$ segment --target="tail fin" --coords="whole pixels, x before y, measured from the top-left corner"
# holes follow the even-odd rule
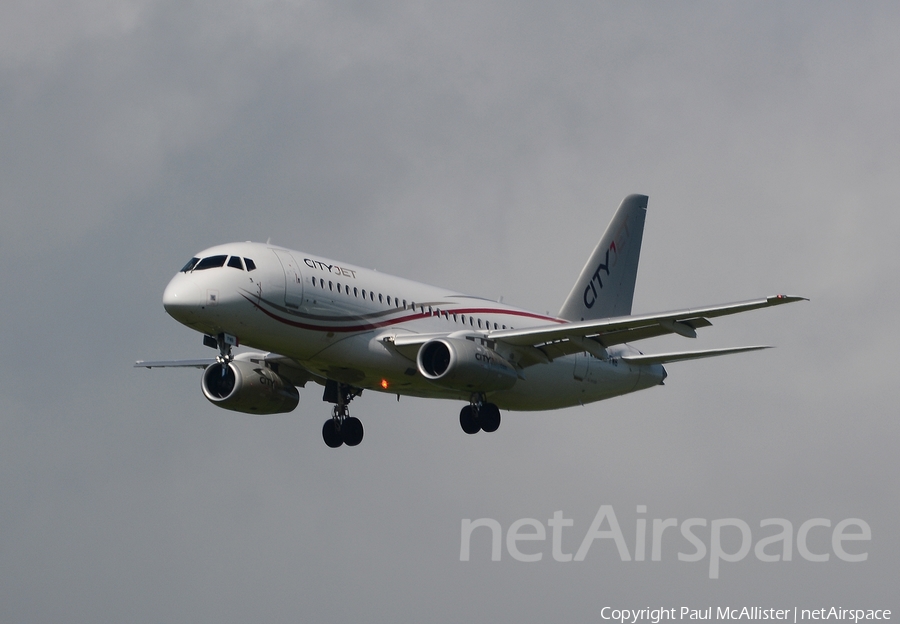
[[[630,315],[632,305],[648,198],[644,195],[629,195],[623,200],[585,266],[557,317],[572,321],[587,320]]]

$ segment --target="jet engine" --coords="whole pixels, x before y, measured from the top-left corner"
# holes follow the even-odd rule
[[[203,374],[201,385],[203,393],[207,399],[218,407],[240,412],[255,414],[266,414],[287,413],[296,408],[299,402],[299,393],[295,386],[265,366],[242,360],[234,360],[226,364],[215,363],[206,368]]]
[[[476,392],[487,392],[510,389],[519,378],[514,368],[496,352],[467,339],[451,338],[435,338],[422,345],[417,356],[417,369],[426,378],[441,386],[452,389]]]

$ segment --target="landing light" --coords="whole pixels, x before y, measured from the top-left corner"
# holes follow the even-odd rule
[[[382,379],[380,383],[380,384],[383,389],[387,389],[389,385],[388,381],[386,379]]]

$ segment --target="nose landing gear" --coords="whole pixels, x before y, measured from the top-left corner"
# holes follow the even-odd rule
[[[232,351],[232,346],[239,346],[239,339],[233,335],[225,333],[220,333],[216,336],[204,335],[203,340],[203,344],[214,349],[218,349],[219,354],[216,358],[217,363],[227,366],[234,358]]]
[[[348,446],[355,446],[361,443],[364,436],[364,430],[361,421],[357,418],[350,416],[348,405],[352,399],[361,394],[362,390],[348,385],[329,380],[326,384],[323,401],[334,403],[332,417],[323,424],[322,433],[324,442],[331,448],[337,448],[344,444]]]
[[[476,394],[471,398],[470,405],[464,406],[460,412],[460,425],[464,432],[471,435],[479,431],[492,432],[496,431],[499,427],[501,419],[500,410],[495,404],[484,401],[484,396],[480,394]]]

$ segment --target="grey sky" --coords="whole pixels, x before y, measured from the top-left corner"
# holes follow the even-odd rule
[[[896,388],[900,140],[900,10],[892,3],[514,3],[134,2],[46,0],[0,4],[0,180],[3,352],[0,377],[0,620],[9,622],[486,621],[597,620],[602,606],[832,606],[899,609],[895,587],[899,571]],[[556,312],[620,199],[633,191],[651,195],[634,310],[646,312],[787,292],[812,301],[717,321],[694,342],[672,338],[639,344],[645,352],[769,343],[777,350],[670,365],[666,386],[575,410],[505,415],[498,433],[468,437],[458,429],[458,404],[365,394],[352,405],[367,429],[359,448],[328,450],[319,435],[329,407],[311,385],[293,414],[255,418],[215,409],[200,394],[198,371],[133,370],[133,360],[207,356],[199,337],[166,316],[159,301],[167,280],[196,251],[228,240],[264,240],[538,310]],[[760,519],[790,520],[862,518],[873,528],[865,563],[790,561],[724,563],[720,580],[708,579],[708,562],[678,562],[679,540],[665,548],[662,562],[620,562],[608,539],[596,542],[585,562],[555,563],[545,542],[540,563],[490,562],[487,539],[475,539],[470,563],[459,562],[461,519],[493,517],[505,528],[522,517],[547,521],[559,508],[575,523],[563,546],[574,553],[600,505],[612,504],[631,543],[637,505],[648,505],[647,518],[741,518],[761,537]],[[810,544],[828,552],[825,530]]]

